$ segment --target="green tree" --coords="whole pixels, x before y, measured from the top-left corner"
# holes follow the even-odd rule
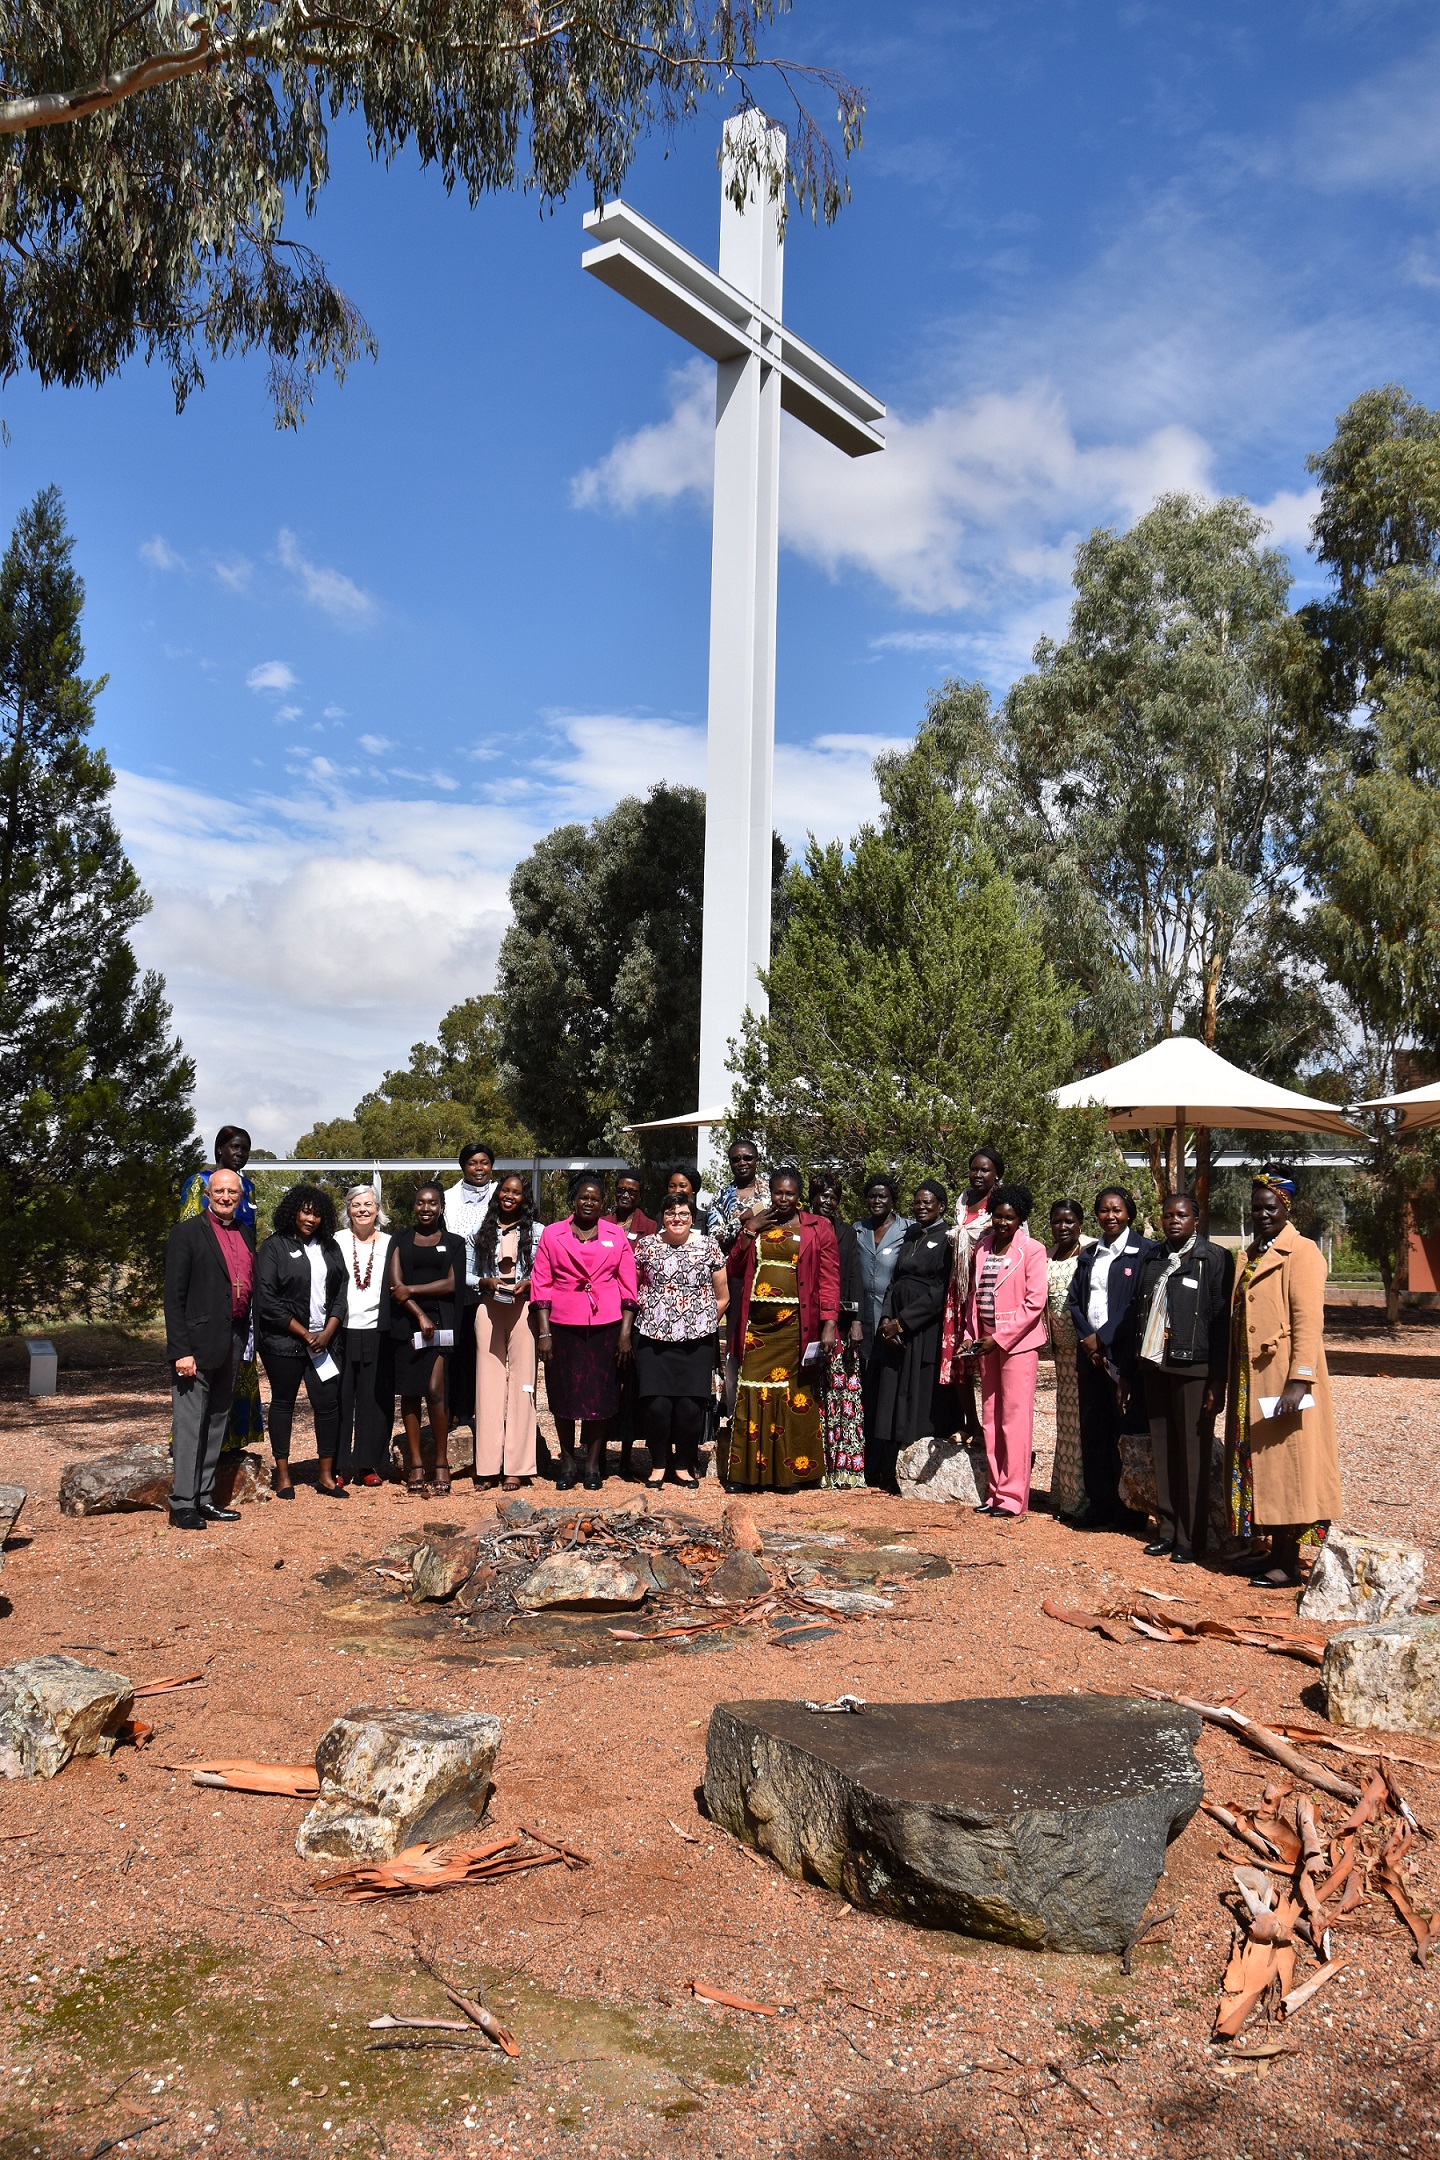
[[[407,1067],[389,1072],[358,1102],[352,1117],[321,1121],[295,1143],[295,1156],[322,1158],[455,1156],[466,1141],[484,1141],[502,1156],[526,1156],[535,1152],[532,1136],[513,1110],[500,1082],[498,999],[481,994],[452,1007],[439,1022],[436,1041],[414,1044]],[[406,1210],[413,1196],[412,1181],[394,1179],[386,1181],[386,1201]]]
[[[12,1327],[26,1314],[93,1308],[153,1311],[180,1180],[199,1161],[190,1106],[195,1071],[173,1037],[161,978],[138,970],[128,935],[149,906],[107,807],[114,776],[103,754],[88,743],[101,682],[83,677],[82,594],[58,490],[47,489],[21,514],[0,568],[0,1222],[0,1307]]]
[[[1034,671],[1015,684],[991,730],[991,798],[1020,874],[1044,899],[1048,952],[1073,990],[1086,1065],[1119,1061],[1176,1031],[1195,1031],[1208,1045],[1268,1052],[1267,1063],[1294,1055],[1297,1020],[1313,1031],[1316,1012],[1301,999],[1275,1001],[1276,970],[1299,974],[1293,960],[1299,847],[1315,792],[1317,741],[1280,694],[1298,642],[1286,607],[1290,575],[1282,555],[1261,545],[1264,522],[1245,502],[1166,495],[1126,533],[1098,529],[1078,548],[1068,637],[1036,646]],[[1208,1175],[1208,1134],[1197,1133],[1202,1188]]]
[[[769,1160],[841,1168],[858,1200],[867,1173],[890,1168],[906,1186],[927,1172],[958,1188],[974,1146],[989,1140],[1002,1149],[1012,1176],[1031,1184],[1039,1210],[1077,1185],[1087,1195],[1097,1170],[1115,1171],[1115,1155],[1097,1115],[1057,1112],[1047,1093],[1073,1070],[1074,1042],[1066,996],[1042,954],[1039,922],[988,847],[964,784],[966,741],[942,714],[929,717],[912,749],[877,761],[882,810],[879,825],[863,827],[849,847],[813,842],[786,880],[784,925],[767,979],[770,1009],[764,1020],[749,1016],[736,1060],[735,1127],[755,1131]]]
[[[705,808],[701,791],[661,783],[645,799],[625,798],[603,818],[556,828],[516,869],[509,890],[515,918],[501,945],[497,978],[504,1063],[511,1100],[522,1105],[548,1153],[593,1152],[629,1147],[620,1129],[626,1122],[673,1115],[696,1107]],[[783,870],[784,850],[776,840],[776,876]]]
[[[761,59],[758,41],[786,0],[346,0],[344,8],[298,0],[27,0],[7,7],[0,35],[0,135],[11,138],[0,200],[0,374],[29,366],[45,383],[100,383],[137,350],[169,367],[178,406],[202,383],[205,358],[259,349],[268,355],[277,421],[294,425],[317,372],[343,373],[375,340],[316,254],[284,232],[286,209],[297,197],[312,215],[329,177],[328,121],[359,119],[371,156],[388,164],[409,152],[476,203],[488,192],[525,188],[554,204],[583,179],[597,202],[618,192],[642,135],[688,120],[711,91],[733,84],[745,101],[768,72],[796,103],[786,172],[763,177],[830,219],[844,196],[834,153],[798,93],[803,85],[836,100],[844,156],[859,140],[859,93],[833,73]],[[737,189],[755,177],[763,152],[751,144],[737,174]]]
[[[1310,664],[1298,691],[1337,725],[1337,743],[1304,859],[1317,900],[1306,921],[1306,943],[1339,1003],[1343,1025],[1338,1066],[1350,1100],[1388,1093],[1403,1085],[1396,1063],[1406,1050],[1440,1051],[1440,417],[1392,385],[1361,396],[1341,415],[1333,443],[1310,463],[1322,481],[1315,550],[1332,575],[1327,599],[1302,611]],[[1398,1319],[1409,1227],[1440,1228],[1435,1182],[1440,1153],[1433,1142],[1400,1142],[1389,1117],[1375,1117],[1371,1147],[1348,1212],[1349,1233],[1382,1273],[1391,1325]]]

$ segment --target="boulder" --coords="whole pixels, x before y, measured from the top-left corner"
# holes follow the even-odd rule
[[[694,1575],[672,1554],[661,1551],[637,1555],[637,1564],[643,1564],[649,1575],[652,1586],[661,1594],[692,1594],[696,1588]]]
[[[734,1549],[710,1574],[705,1583],[706,1594],[718,1597],[731,1604],[743,1604],[765,1595],[773,1587],[770,1575],[760,1561],[747,1551]]]
[[[59,1484],[59,1505],[62,1515],[75,1516],[167,1509],[172,1486],[172,1468],[167,1441],[134,1446],[116,1454],[98,1456],[64,1468]]]
[[[1322,1546],[1299,1604],[1300,1617],[1317,1621],[1367,1624],[1414,1612],[1423,1583],[1425,1560],[1424,1549],[1397,1539],[1366,1536],[1333,1528]]]
[[[1440,1733],[1440,1615],[1409,1615],[1345,1629],[1331,1637],[1325,1652],[1322,1673],[1328,1719],[1352,1728]]]
[[[902,1498],[954,1503],[973,1508],[982,1504],[988,1495],[988,1469],[982,1448],[973,1453],[958,1439],[929,1437],[902,1448],[897,1459],[897,1480]]]
[[[763,1550],[762,1539],[751,1510],[745,1503],[732,1497],[723,1502],[721,1513],[721,1543],[726,1548],[759,1556]]]
[[[65,1654],[51,1653],[0,1669],[0,1778],[54,1777],[74,1755],[109,1755],[115,1746],[116,1731],[134,1707],[132,1685],[125,1675],[85,1665]]]
[[[464,1535],[433,1536],[417,1547],[411,1558],[411,1583],[407,1593],[412,1603],[441,1602],[453,1596],[469,1579],[479,1562],[480,1546],[478,1538]]]
[[[451,1475],[473,1473],[475,1462],[475,1441],[473,1429],[468,1426],[451,1425],[447,1438],[447,1461]]]
[[[567,1609],[610,1610],[633,1608],[643,1603],[648,1593],[647,1581],[638,1568],[609,1555],[588,1555],[578,1550],[553,1555],[541,1563],[515,1591],[516,1601],[525,1610]]]
[[[214,1494],[215,1504],[224,1507],[237,1507],[270,1501],[274,1496],[270,1488],[268,1474],[261,1457],[250,1451],[238,1450],[222,1454],[217,1467]]]
[[[4,1563],[4,1543],[12,1532],[27,1497],[27,1490],[21,1486],[0,1484],[0,1569]]]
[[[709,1725],[704,1793],[709,1815],[740,1839],[770,1854],[789,1875],[823,1882],[856,1905],[925,1925],[1036,1949],[1117,1953],[1130,1941],[1155,1890],[1168,1842],[1190,1820],[1204,1791],[1194,1748],[1201,1722],[1192,1711],[1128,1699],[1066,1695],[910,1704],[868,1703],[857,1716],[816,1716],[796,1701],[740,1701],[717,1706]]]
[[[846,1616],[887,1613],[894,1609],[894,1601],[878,1594],[854,1589],[831,1588],[814,1585],[805,1587],[804,1594],[809,1603]]]
[[[1158,1516],[1158,1497],[1151,1441],[1148,1433],[1122,1433],[1119,1437],[1121,1468],[1118,1489],[1119,1498],[1123,1506],[1151,1517]]]
[[[348,1858],[363,1862],[389,1859],[412,1843],[441,1840],[476,1829],[489,1801],[502,1728],[498,1717],[484,1712],[439,1712],[407,1707],[357,1707],[336,1720],[322,1738],[315,1755],[321,1794],[300,1825],[295,1847],[302,1859]]]

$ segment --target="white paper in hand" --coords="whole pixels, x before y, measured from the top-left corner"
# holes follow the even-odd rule
[[[1276,1417],[1281,1398],[1278,1394],[1274,1396],[1258,1396],[1257,1401],[1260,1421],[1267,1421]],[[1314,1396],[1308,1390],[1302,1397],[1299,1407],[1301,1411],[1313,1409],[1315,1405]]]
[[[338,1377],[339,1368],[328,1350],[318,1356],[312,1353],[311,1361],[314,1368],[316,1378],[322,1382]]]
[[[436,1328],[429,1339],[429,1347],[437,1350],[454,1348],[454,1329],[440,1329]],[[427,1346],[426,1337],[417,1329],[412,1336],[412,1347],[417,1351],[423,1351]]]

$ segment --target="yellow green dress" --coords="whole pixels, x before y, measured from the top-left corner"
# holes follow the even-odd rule
[[[801,1240],[798,1224],[766,1230],[757,1241],[755,1266],[725,1475],[730,1484],[786,1490],[820,1483],[824,1470],[822,1404],[813,1381],[819,1367],[803,1367],[797,1268]]]
[[[251,1444],[263,1442],[264,1428],[257,1360],[252,1356],[237,1366],[230,1418],[221,1453],[238,1451]],[[189,1219],[204,1213],[208,1204],[209,1170],[197,1173],[187,1180],[182,1190],[179,1221]],[[238,1226],[253,1229],[256,1221],[253,1184],[248,1177],[241,1174],[242,1198],[234,1219]]]

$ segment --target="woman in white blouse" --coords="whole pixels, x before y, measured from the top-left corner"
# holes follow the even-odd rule
[[[337,1344],[341,1369],[339,1474],[366,1486],[380,1486],[388,1472],[394,1408],[393,1345],[390,1337],[387,1283],[388,1223],[372,1186],[363,1183],[348,1189],[345,1205],[346,1222],[335,1237],[348,1271],[348,1306],[342,1344]]]

